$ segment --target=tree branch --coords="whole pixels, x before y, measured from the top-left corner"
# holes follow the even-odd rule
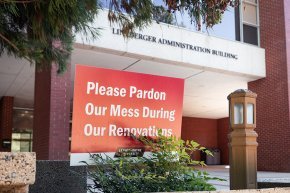
[[[0,32],[0,38],[1,38],[16,50],[19,51],[20,51],[18,47],[14,44],[2,34]],[[32,60],[27,56],[23,56],[25,59],[32,63]]]
[[[18,47],[14,44],[2,34],[0,32],[0,38],[1,38],[5,41],[16,50],[19,51]]]
[[[24,0],[22,1],[18,0],[20,1],[14,0],[0,0],[0,3],[23,3],[21,4],[32,3],[38,1],[40,0]]]

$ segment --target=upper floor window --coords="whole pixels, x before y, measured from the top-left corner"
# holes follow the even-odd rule
[[[229,6],[226,12],[222,16],[221,23],[215,25],[211,28],[207,28],[203,24],[200,29],[200,32],[205,34],[230,40],[236,40],[256,45],[259,45],[259,33],[258,0],[240,0],[240,7],[234,8]],[[197,27],[192,21],[187,12],[180,13],[178,10],[177,12],[173,13],[171,18],[163,16],[153,17],[159,22],[167,23],[188,29],[192,31],[198,31]],[[167,6],[164,0],[152,0],[156,6],[162,6],[166,10]],[[104,8],[109,8],[110,4],[110,0],[99,0]]]
[[[235,33],[236,35],[235,28],[235,9],[232,7],[228,7],[227,9],[222,16],[222,18],[221,23],[215,25],[211,28],[206,29],[205,25],[203,28],[203,32],[213,36],[223,38],[229,40],[235,40]]]
[[[201,26],[200,32],[203,33],[213,36],[218,37],[224,38],[230,40],[235,40],[235,33],[236,35],[235,28],[235,12],[234,8],[228,6],[228,10],[223,14],[221,23],[215,25],[211,28],[206,28],[205,24]],[[171,24],[174,25],[188,29],[192,31],[198,31],[197,26],[194,24],[189,16],[186,11],[182,13],[178,11],[173,14],[173,19]],[[162,0],[153,0],[153,3],[158,6],[162,6],[166,8],[166,3]]]
[[[241,41],[255,45],[259,45],[260,44],[259,23],[259,17],[258,0],[242,0],[240,6],[236,10],[236,22],[236,39]]]

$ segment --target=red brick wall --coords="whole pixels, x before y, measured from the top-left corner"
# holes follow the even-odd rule
[[[229,151],[228,142],[229,144],[228,138],[229,130],[230,132],[229,125],[229,118],[225,118],[221,119],[218,119],[217,122],[217,130],[218,146],[221,151],[221,164],[226,165],[230,164],[229,163]]]
[[[218,146],[217,137],[217,120],[213,119],[194,118],[190,117],[183,117],[182,120],[182,125],[181,138],[184,140],[194,140],[203,146],[209,148]],[[194,155],[194,159],[199,160],[200,160],[200,153],[195,151]]]
[[[34,106],[33,139],[33,151],[36,152],[37,159],[39,159],[43,160],[48,159],[49,155],[49,139],[50,113],[49,114],[50,108],[50,83],[51,85],[50,78],[50,71],[48,70],[42,70],[44,71],[36,72],[35,75],[35,93]]]
[[[266,49],[266,70],[267,74],[266,78],[248,83],[248,88],[258,94],[257,103],[257,126],[256,130],[259,136],[258,139],[258,170],[277,171],[286,171],[290,172],[290,136],[289,113],[289,70],[289,60],[287,64],[286,49],[284,9],[284,4],[283,1],[269,0],[265,1],[260,1],[260,27],[261,47]],[[289,18],[290,6],[285,7],[288,17],[288,40],[287,44],[289,45]]]
[[[3,148],[2,145],[3,139],[6,139],[11,140],[12,138],[13,119],[13,106],[14,98],[9,96],[5,96],[1,98],[0,103],[0,152],[9,152],[11,151],[11,147],[9,148]]]
[[[56,69],[57,71],[55,64],[51,69],[40,71],[36,71],[35,76],[35,92],[34,115],[33,144],[33,151],[35,151],[38,160],[68,160],[69,144],[69,132],[70,98],[70,65],[68,66],[68,70],[63,74],[57,76]]]
[[[284,6],[285,22],[286,43],[286,55],[287,59],[288,75],[288,83],[290,80],[290,1],[288,0],[284,0]],[[290,94],[288,93],[289,100],[290,102]],[[289,90],[290,84],[288,84],[288,91]]]

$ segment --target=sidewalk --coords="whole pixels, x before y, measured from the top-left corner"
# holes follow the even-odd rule
[[[199,167],[195,167],[198,169],[203,171],[207,171],[209,173],[211,177],[216,177],[221,178],[226,180],[228,181],[210,181],[211,184],[215,185],[216,189],[219,190],[229,190],[229,166],[223,165],[214,165],[216,166]],[[290,173],[272,172],[258,171],[257,176],[258,183],[259,182],[267,182],[290,183]]]

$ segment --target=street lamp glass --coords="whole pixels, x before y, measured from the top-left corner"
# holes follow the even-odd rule
[[[247,106],[247,124],[254,124],[254,104],[248,103]]]
[[[243,115],[243,104],[241,103],[237,103],[235,104],[234,105],[234,124],[243,124],[243,118],[244,120]]]

